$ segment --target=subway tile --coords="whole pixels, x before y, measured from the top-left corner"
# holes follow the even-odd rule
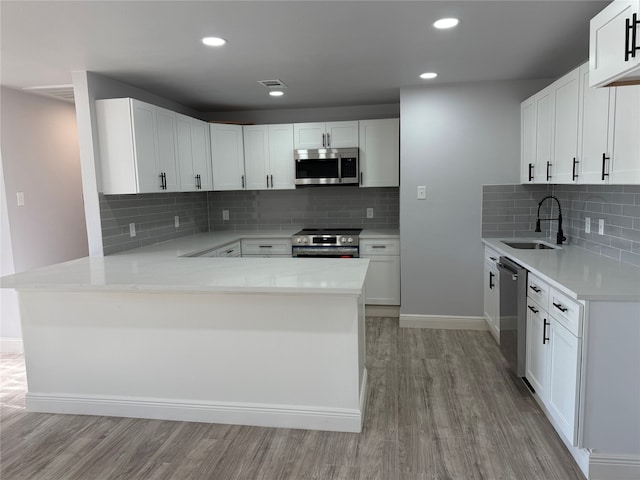
[[[626,263],[632,264],[640,267],[640,254],[630,252],[622,251],[621,252],[620,260]]]
[[[623,208],[623,215],[638,218],[640,218],[640,205],[624,205]]]

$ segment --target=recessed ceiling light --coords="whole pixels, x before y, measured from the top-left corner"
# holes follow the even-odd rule
[[[273,90],[269,92],[269,95],[272,96],[276,97],[283,96],[284,94],[284,92],[277,90]]]
[[[437,77],[437,73],[431,72],[427,72],[420,75],[420,78],[425,79],[432,79]]]
[[[218,37],[205,37],[203,38],[202,39],[202,43],[208,46],[221,46],[226,44],[227,43],[225,39]]]
[[[436,28],[441,29],[447,29],[452,28],[458,25],[459,23],[459,19],[455,18],[443,18],[438,20],[432,25]]]

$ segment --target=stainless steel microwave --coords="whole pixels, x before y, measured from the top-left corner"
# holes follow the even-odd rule
[[[294,150],[295,176],[295,185],[299,186],[320,185],[359,185],[359,161],[358,148],[340,148],[338,149],[316,149]]]

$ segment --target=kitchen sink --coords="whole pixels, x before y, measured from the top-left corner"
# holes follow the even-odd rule
[[[530,249],[534,250],[541,249],[557,249],[558,247],[544,242],[538,241],[501,241],[506,245],[518,249]]]

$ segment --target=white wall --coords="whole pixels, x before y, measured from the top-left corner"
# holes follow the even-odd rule
[[[547,84],[548,80],[535,81],[471,83],[401,89],[401,179],[400,198],[402,315],[483,316],[483,248],[481,242],[481,212],[482,184],[519,183],[520,117],[520,102]],[[417,185],[427,185],[427,200],[416,200]]]
[[[0,122],[2,170],[4,189],[2,193],[2,275],[18,272],[82,257],[88,254],[86,230],[84,220],[78,144],[75,110],[72,104],[61,101],[2,87],[1,96]],[[19,319],[12,305],[14,301],[9,299],[3,309],[0,325],[2,337],[20,337]],[[21,207],[17,206],[16,192],[24,192],[25,204]]]
[[[204,114],[204,118],[209,121],[230,121],[243,123],[266,124],[330,121],[341,121],[386,118],[399,118],[400,111],[399,104],[387,104],[337,107],[313,108],[284,109],[242,111],[212,112]]]

